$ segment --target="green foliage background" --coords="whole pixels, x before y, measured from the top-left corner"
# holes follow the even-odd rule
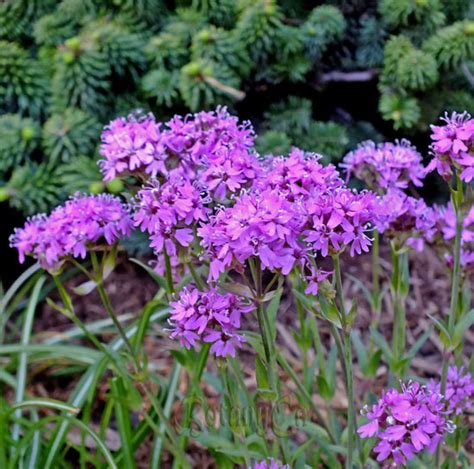
[[[233,110],[250,109],[257,96],[276,96],[275,102],[264,102],[264,111],[254,117],[260,136],[256,144],[262,153],[286,153],[293,144],[337,159],[362,138],[382,139],[373,122],[383,119],[393,128],[412,135],[423,131],[445,110],[474,110],[474,14],[471,0],[339,0],[320,2],[297,0],[194,0],[182,1],[148,0],[7,0],[0,3],[0,200],[28,214],[44,210],[77,190],[88,191],[117,190],[115,186],[104,187],[96,163],[101,126],[113,118],[139,108],[165,118],[175,114],[227,105]],[[352,83],[368,82],[379,105],[371,122],[361,121],[347,112],[331,112],[318,119],[318,100],[330,99],[325,95],[332,82]]]

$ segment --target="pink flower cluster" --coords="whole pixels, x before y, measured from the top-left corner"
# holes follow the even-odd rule
[[[242,192],[233,205],[220,210],[198,229],[198,235],[210,261],[210,278],[216,280],[221,273],[230,268],[241,269],[249,258],[255,257],[259,259],[262,269],[279,270],[285,276],[297,265],[310,270],[309,277],[312,291],[317,291],[316,278],[326,278],[327,274],[314,268],[307,258],[318,254],[324,257],[349,247],[351,255],[367,251],[371,243],[369,235],[376,198],[370,191],[361,193],[345,188],[334,166],[323,167],[316,156],[294,149],[287,159],[277,159],[267,166],[265,176],[257,181],[253,190]]]
[[[393,188],[404,189],[411,183],[417,186],[422,186],[422,180],[425,175],[425,170],[422,164],[422,156],[408,140],[403,139],[394,143],[388,142],[377,144],[371,141],[367,141],[360,144],[356,149],[345,156],[341,165],[345,170],[348,179],[353,175],[366,183],[368,187],[375,191],[393,189]]]
[[[150,234],[151,247],[160,253],[165,248],[168,255],[173,256],[177,254],[176,245],[187,247],[194,239],[193,230],[189,227],[194,223],[206,220],[210,210],[206,206],[210,199],[185,178],[175,173],[165,182],[161,184],[155,180],[151,183],[141,188],[136,197],[136,204],[134,217],[135,225]]]
[[[99,162],[106,181],[118,175],[131,174],[154,177],[176,172],[190,181],[196,181],[218,200],[224,200],[227,196],[251,185],[253,180],[259,176],[261,168],[256,156],[251,149],[254,141],[254,133],[249,123],[239,124],[237,118],[229,114],[225,108],[217,108],[216,112],[201,112],[184,117],[176,116],[163,125],[157,122],[151,114],[141,118],[132,115],[127,118],[119,118],[111,122],[103,131],[100,152],[104,159]]]
[[[243,193],[237,198],[234,205],[218,211],[216,215],[210,218],[209,223],[201,225],[198,231],[203,246],[210,260],[210,278],[216,280],[222,272],[231,267],[240,268],[250,257],[256,257],[260,260],[262,267],[271,270],[281,270],[284,275],[288,274],[294,266],[296,258],[295,250],[298,246],[298,238],[305,220],[292,204],[280,196],[276,190],[268,190]]]
[[[458,368],[452,365],[448,370],[445,395],[446,407],[446,413],[458,416],[465,410],[472,406],[474,398],[474,380],[472,376],[469,372],[465,371],[463,367]],[[441,388],[440,383],[431,379],[427,386],[432,392],[439,393]]]
[[[156,122],[152,114],[145,116],[130,115],[126,118],[121,117],[112,121],[107,125],[102,134],[102,141],[99,152],[106,158],[99,161],[99,165],[103,173],[105,182],[123,174],[143,172],[154,176],[167,173],[165,162],[167,156],[161,139],[160,123]]]
[[[434,157],[426,169],[428,173],[436,169],[441,176],[447,180],[450,179],[453,173],[453,168],[460,172],[460,179],[466,182],[470,182],[474,177],[474,121],[468,113],[466,112],[461,114],[453,113],[450,117],[446,114],[442,119],[445,124],[440,126],[431,126],[432,132],[431,139],[433,140],[432,149]]]
[[[77,195],[63,205],[58,207],[48,216],[44,214],[37,215],[28,220],[23,228],[16,229],[10,240],[11,246],[18,249],[20,262],[24,262],[26,255],[30,255],[37,259],[45,270],[52,271],[59,268],[63,261],[69,256],[76,258],[84,258],[90,245],[100,242],[104,242],[110,245],[122,237],[128,236],[131,232],[133,224],[128,207],[115,197],[103,194],[94,196],[90,195]]]
[[[251,465],[250,469],[290,469],[290,466],[286,464],[284,465],[278,461],[277,461],[272,458],[268,458],[270,459],[263,460],[256,463],[252,466]]]
[[[416,199],[398,190],[391,190],[381,199],[377,208],[376,227],[379,232],[384,234],[388,239],[395,240],[401,246],[406,244],[418,251],[423,250],[424,242],[432,240],[436,230],[436,222],[437,218],[435,210],[427,206],[425,202],[421,199]]]
[[[298,199],[305,199],[316,192],[332,190],[343,186],[343,182],[336,168],[332,165],[324,166],[319,161],[321,156],[313,153],[305,152],[297,148],[293,148],[287,157],[275,157],[265,161],[266,166],[261,178],[256,184],[261,189],[271,189],[276,190],[289,201],[293,202]]]
[[[368,252],[371,244],[371,239],[368,234],[374,221],[373,213],[376,203],[376,196],[371,192],[358,192],[345,188],[339,188],[332,191],[327,191],[309,199],[306,205],[309,221],[303,233],[306,242],[312,251],[320,254],[324,257],[331,253],[341,252],[346,247],[350,247],[351,256],[364,252]]]
[[[171,310],[169,321],[171,326],[171,338],[179,339],[182,345],[189,349],[195,346],[198,341],[212,344],[210,352],[222,357],[229,356],[234,357],[237,350],[246,339],[238,333],[241,321],[241,316],[255,309],[254,305],[245,303],[238,297],[232,293],[220,294],[214,288],[202,292],[191,286],[183,289],[180,293],[178,300],[170,304]]]
[[[377,455],[377,461],[384,462],[384,467],[400,466],[405,464],[417,454],[427,449],[430,454],[434,453],[447,432],[454,431],[453,424],[448,420],[444,410],[445,404],[440,393],[414,382],[402,386],[402,391],[391,389],[383,393],[381,399],[370,408],[365,408],[362,413],[370,420],[358,429],[359,435],[363,438],[377,437],[378,442],[373,450]]]

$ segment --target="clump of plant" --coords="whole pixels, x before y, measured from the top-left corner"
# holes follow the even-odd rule
[[[450,185],[452,197],[448,207],[430,209],[423,200],[404,193],[410,186],[422,186],[425,173],[419,152],[407,141],[378,144],[366,142],[344,158],[343,169],[368,183],[368,190],[349,189],[335,166],[322,164],[316,154],[293,148],[287,156],[261,157],[254,148],[255,135],[249,122],[241,123],[224,108],[159,122],[152,114],[123,116],[111,121],[102,134],[99,165],[105,181],[122,180],[122,196],[77,195],[48,214],[33,216],[11,236],[11,243],[19,252],[21,262],[29,255],[38,261],[1,301],[11,315],[16,291],[24,281],[33,290],[26,314],[18,374],[5,382],[16,390],[15,397],[0,408],[3,427],[0,461],[14,465],[38,453],[47,465],[61,463],[70,425],[77,425],[84,438],[74,446],[81,460],[98,465],[135,467],[135,453],[147,437],[151,438],[150,467],[160,467],[165,448],[175,467],[193,467],[192,441],[207,449],[219,467],[285,468],[294,467],[363,467],[377,463],[389,467],[401,467],[409,463],[432,466],[466,462],[464,413],[474,398],[474,379],[463,366],[463,334],[474,321],[467,298],[472,260],[472,201],[468,187],[474,165],[474,121],[466,114],[447,116],[443,125],[433,127],[433,158],[427,170],[437,170]],[[37,273],[40,268],[52,276],[60,301],[47,302],[76,325],[75,331],[93,344],[89,363],[67,403],[25,396],[29,332],[45,276]],[[441,259],[453,267],[450,314],[432,318],[444,350],[440,374],[427,383],[413,376],[412,362],[433,330],[424,331],[407,350],[405,302],[410,292],[409,258],[411,250],[423,250],[427,244],[437,247]],[[116,314],[104,285],[116,263],[120,242],[136,229],[147,234],[155,261],[148,266],[136,260],[157,282],[156,295],[137,316],[122,318]],[[365,288],[372,307],[372,326],[366,345],[354,328],[359,309],[356,299],[348,296],[346,265],[373,248],[373,289]],[[73,291],[77,296],[97,291],[116,335],[105,343],[97,334],[97,325],[85,324],[75,313],[73,297],[64,276],[74,268],[88,279]],[[388,388],[376,402],[356,389],[354,350],[364,380],[374,376],[382,363],[386,364]],[[174,365],[166,376],[157,377],[143,342],[156,332],[170,339],[162,343]],[[381,238],[391,246],[390,292],[380,289],[381,265],[378,248]],[[90,425],[98,382],[106,381],[110,389],[97,431]],[[393,331],[390,342],[379,329],[383,296],[390,295],[393,308]],[[203,384],[212,388],[222,413],[218,420],[209,419],[213,411]],[[284,297],[291,305],[288,331],[278,327]],[[118,449],[109,448],[104,438],[109,427],[116,427],[121,441]],[[280,341],[289,330],[293,335],[295,359],[286,353]],[[341,380],[347,403],[342,409],[335,406],[337,381]],[[85,436],[92,438],[98,450],[92,455],[87,453]],[[75,350],[63,345],[43,352],[68,354]],[[251,356],[251,380],[245,373],[242,356]],[[56,417],[33,410],[39,406],[58,410]],[[271,419],[264,422],[261,408],[271,408]],[[331,339],[322,341],[322,327],[330,331]]]

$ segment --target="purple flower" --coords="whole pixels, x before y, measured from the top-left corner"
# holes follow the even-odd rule
[[[290,465],[283,465],[283,464],[279,462],[274,460],[273,458],[269,458],[258,462],[253,464],[249,469],[290,469]]]
[[[243,302],[240,298],[231,293],[221,294],[214,288],[202,292],[191,286],[182,290],[177,301],[170,303],[171,309],[169,321],[171,328],[170,338],[179,340],[182,345],[189,349],[193,347],[200,342],[211,343],[210,352],[222,357],[229,356],[234,357],[238,348],[245,342],[245,338],[238,333],[241,321],[241,316],[253,310],[255,306]]]
[[[374,194],[366,191],[361,193],[345,188],[338,188],[332,191],[323,192],[309,198],[306,204],[306,208],[309,218],[304,234],[304,238],[311,250],[325,257],[330,254],[342,252],[346,247],[350,247],[351,256],[363,252],[368,252],[372,241],[368,234],[371,228],[376,198]]]
[[[136,202],[134,218],[135,225],[150,234],[152,248],[159,252],[165,247],[168,255],[176,256],[176,244],[186,247],[193,241],[194,235],[190,226],[194,223],[207,220],[209,209],[204,205],[211,201],[206,195],[182,176],[176,174],[163,184],[153,181],[148,185],[141,188],[136,197]]]
[[[474,398],[474,380],[471,374],[462,367],[458,368],[452,365],[448,370],[445,395],[446,411],[449,414],[459,415],[472,406]],[[440,382],[431,379],[427,387],[433,392],[439,393],[441,388]]]
[[[440,254],[446,261],[450,268],[453,264],[453,259],[452,254],[454,241],[456,233],[456,214],[450,202],[445,207],[436,207],[436,232],[435,236],[428,240],[438,250]],[[463,229],[461,237],[461,256],[460,263],[463,270],[468,271],[474,267],[474,207],[471,207],[463,219]]]
[[[353,151],[347,154],[344,158],[341,167],[345,169],[348,179],[353,175],[357,178],[365,182],[370,189],[377,191],[381,189],[385,191],[394,188],[403,189],[407,188],[410,182],[416,186],[422,186],[421,180],[425,175],[425,170],[422,164],[422,156],[410,142],[406,139],[393,143],[389,142],[377,144],[371,141],[367,141],[362,143]]]
[[[114,244],[118,239],[129,235],[132,230],[132,222],[128,207],[117,198],[109,195],[102,194],[97,196],[77,195],[72,198],[63,205],[56,208],[49,216],[42,214],[30,218],[21,229],[17,228],[10,238],[11,246],[18,249],[20,262],[24,262],[26,255],[30,255],[39,261],[43,268],[50,271],[58,269],[67,257],[84,258],[89,248],[98,243]]]
[[[143,117],[131,115],[126,118],[120,117],[110,122],[105,128],[102,134],[102,141],[99,152],[105,159],[98,161],[104,176],[104,180],[109,181],[122,174],[144,172],[155,176],[159,174],[168,174],[165,166],[166,154],[163,150],[162,139],[160,128],[161,124],[155,121],[152,114]]]
[[[383,393],[381,399],[370,408],[365,408],[363,413],[368,419],[367,423],[358,428],[358,432],[361,438],[367,438],[376,437],[378,441],[374,448],[378,460],[388,466],[392,465],[396,467],[403,465],[412,459],[414,455],[426,449],[432,455],[446,433],[453,430],[453,425],[447,419],[442,396],[437,390],[422,386],[418,383],[411,382],[403,386],[401,391],[391,389]]]
[[[210,260],[210,278],[215,279],[226,269],[236,265],[243,265],[250,257],[258,257],[262,265],[262,269],[279,270],[286,276],[293,268],[296,259],[294,250],[299,248],[298,237],[305,219],[295,206],[280,196],[278,191],[268,190],[243,193],[236,200],[234,205],[221,210],[206,224],[201,225],[198,231],[201,242]]]
[[[330,271],[324,271],[311,265],[310,268],[310,272],[308,275],[304,275],[304,277],[307,282],[307,286],[305,290],[305,294],[311,294],[316,295],[318,294],[319,284],[328,278],[334,272]]]
[[[307,197],[311,193],[318,191],[325,191],[335,189],[342,186],[343,182],[340,177],[339,173],[333,165],[323,166],[319,161],[321,156],[313,153],[309,153],[299,149],[293,148],[287,157],[274,157],[266,161],[267,165],[266,171],[262,175],[261,179],[256,182],[257,186],[261,189],[271,189],[276,190],[290,201]]]
[[[176,116],[166,124],[163,134],[163,144],[168,157],[168,162],[173,162],[172,166],[177,169],[189,179],[197,181],[204,186],[210,195],[221,201],[244,188],[249,188],[254,180],[259,176],[261,169],[258,159],[252,150],[254,139],[254,134],[250,123],[246,122],[239,124],[238,119],[227,112],[226,108],[218,107],[214,112],[202,112],[184,117]]]
[[[376,227],[380,233],[384,233],[388,239],[396,240],[399,245],[407,245],[418,251],[422,250],[426,240],[432,240],[436,230],[435,226],[437,218],[436,213],[432,208],[428,207],[422,199],[416,199],[405,194],[398,190],[390,190],[387,194],[380,199],[376,211]]]
[[[431,139],[433,140],[432,149],[434,157],[427,168],[427,173],[436,169],[444,179],[449,180],[453,173],[453,168],[461,172],[460,177],[466,182],[470,182],[474,176],[474,121],[468,113],[465,112],[461,114],[453,113],[449,117],[447,113],[442,119],[446,125],[438,126],[431,125],[432,132]]]

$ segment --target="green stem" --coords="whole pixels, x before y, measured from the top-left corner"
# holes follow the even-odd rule
[[[256,265],[252,265],[251,269],[254,279],[255,289],[257,296],[257,316],[260,332],[262,339],[267,366],[267,372],[269,381],[271,388],[275,393],[278,398],[279,393],[276,378],[276,360],[274,350],[274,344],[267,316],[262,302],[263,298],[262,272],[260,262],[257,258]]]
[[[277,359],[283,369],[289,376],[293,381],[306,401],[321,423],[326,430],[333,443],[337,442],[336,437],[333,432],[329,425],[320,412],[317,406],[314,402],[311,396],[303,384],[299,379],[295,371],[291,367],[287,360],[282,354],[278,353],[277,355]]]
[[[203,291],[207,288],[204,282],[199,274],[196,270],[192,262],[193,261],[191,261],[187,263],[187,264],[191,274],[199,290]]]
[[[450,310],[448,322],[448,331],[451,337],[454,331],[456,324],[456,319],[458,311],[458,307],[460,288],[460,267],[461,245],[463,226],[463,215],[461,206],[463,202],[463,185],[458,174],[456,172],[456,191],[452,192],[451,201],[456,217],[456,230],[453,256],[454,260],[451,282],[451,297]],[[452,350],[445,346],[443,356],[441,379],[441,395],[445,393],[446,389],[448,369]],[[436,467],[440,467],[441,445],[439,445],[435,457],[435,463]]]
[[[168,295],[171,297],[171,295],[175,292],[173,283],[172,272],[171,261],[169,255],[168,255],[165,247],[163,248],[163,252],[165,263],[165,273],[167,288]]]
[[[94,334],[93,335],[76,315],[73,308],[72,301],[61,281],[59,276],[53,275],[53,279],[63,303],[67,311],[67,317],[83,332],[84,336],[88,338],[96,348],[106,356],[120,373],[121,368],[116,359],[110,352],[97,338]]]
[[[380,314],[381,307],[380,288],[380,237],[379,233],[376,229],[374,232],[372,248],[372,300],[375,317],[375,324],[378,322]]]
[[[204,343],[199,353],[195,374],[193,375],[189,394],[185,402],[184,416],[182,423],[182,429],[186,430],[190,428],[195,401],[196,395],[197,397],[200,382],[209,356],[210,344]],[[181,447],[185,448],[188,441],[188,436],[184,433],[181,438]]]
[[[393,270],[392,275],[392,295],[394,311],[394,316],[392,344],[395,365],[392,371],[398,378],[403,378],[403,367],[401,363],[405,353],[406,337],[406,317],[404,295],[402,291],[403,277],[403,268],[406,261],[406,253],[400,254],[393,245],[391,250]]]
[[[454,262],[452,276],[451,301],[449,318],[448,323],[448,331],[452,337],[456,324],[456,319],[458,307],[460,284],[460,261],[461,239],[463,224],[460,214],[456,213],[457,222],[456,223],[456,232],[454,252]],[[449,351],[445,349],[444,354],[441,381],[441,392],[443,395],[446,389],[447,375],[450,357],[449,356]]]
[[[345,468],[352,469],[353,465],[353,458],[354,440],[357,447],[360,459],[362,455],[360,440],[355,430],[355,423],[356,419],[355,410],[355,402],[353,385],[352,358],[352,349],[350,335],[350,326],[347,322],[347,314],[345,304],[339,255],[333,256],[336,281],[336,290],[339,301],[342,327],[344,331],[342,341],[340,340],[339,331],[335,330],[336,342],[339,354],[344,368],[348,403],[347,420],[347,455]],[[339,335],[339,341],[337,338]]]
[[[104,306],[108,314],[111,319],[124,342],[129,352],[133,358],[138,370],[142,369],[141,368],[136,358],[134,353],[133,348],[121,324],[118,320],[110,302],[108,295],[105,290],[103,283],[103,279],[102,270],[99,264],[96,253],[91,250],[90,254],[96,282],[99,295]]]

